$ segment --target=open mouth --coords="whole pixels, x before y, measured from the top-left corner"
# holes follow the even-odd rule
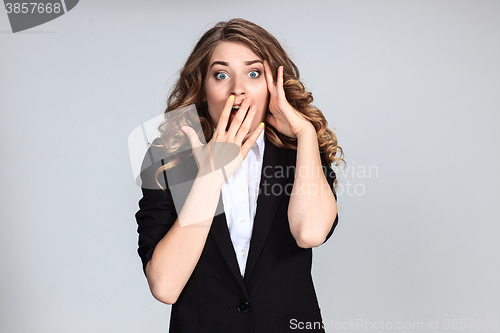
[[[234,117],[238,111],[240,107],[239,105],[235,105],[237,106],[233,106],[231,110],[231,113]]]
[[[236,115],[240,108],[240,105],[236,105],[232,107],[228,123],[226,129],[226,131],[228,131],[233,119]]]

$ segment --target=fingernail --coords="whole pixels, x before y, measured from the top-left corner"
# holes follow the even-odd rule
[[[232,94],[229,98],[230,102],[233,102],[235,98],[234,94],[233,96]]]
[[[181,129],[186,135],[188,132],[188,128],[185,126],[184,125]]]
[[[264,126],[264,122],[261,122],[259,126],[259,128],[263,128]]]

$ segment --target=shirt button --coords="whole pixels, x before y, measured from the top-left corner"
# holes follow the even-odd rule
[[[239,188],[240,191],[243,191],[244,189],[243,185],[242,187],[241,185]]]
[[[244,224],[247,222],[245,220],[240,220],[242,221],[239,223]]]
[[[247,252],[243,250],[242,253],[241,251],[242,256],[246,256],[247,254]]]

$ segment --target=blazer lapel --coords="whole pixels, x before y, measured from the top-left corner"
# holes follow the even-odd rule
[[[284,194],[284,187],[286,183],[285,170],[283,170],[282,177],[277,177],[277,166],[281,166],[286,169],[287,161],[287,155],[285,149],[280,149],[266,139],[261,177],[259,189],[260,189],[259,195],[257,201],[257,207],[250,244],[249,254],[246,265],[244,280],[246,285],[253,271],[268,235],[270,229],[275,217],[276,213]]]
[[[240,271],[235,252],[234,247],[230,238],[229,230],[227,225],[227,221],[225,213],[223,213],[215,216],[212,223],[211,230],[213,237],[231,271],[238,282],[241,288],[246,292],[244,281]],[[222,193],[219,199],[219,205],[222,205]]]

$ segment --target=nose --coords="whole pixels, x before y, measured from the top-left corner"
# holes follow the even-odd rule
[[[231,94],[234,94],[235,96],[244,95],[246,94],[245,84],[243,78],[242,78],[238,75],[237,75],[233,78],[232,82],[233,84],[231,88]]]

